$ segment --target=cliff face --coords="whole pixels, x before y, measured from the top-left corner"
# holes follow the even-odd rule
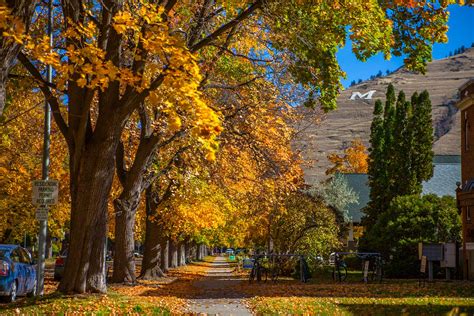
[[[429,91],[432,103],[432,113],[435,132],[435,141],[433,148],[436,155],[460,155],[460,117],[455,105],[457,100],[458,88],[474,76],[474,47],[461,54],[447,58],[434,61],[429,64],[425,75],[412,73],[403,68],[387,76],[360,83],[343,91],[338,99],[338,109],[327,114],[322,115],[320,111],[311,111],[304,109],[299,109],[304,113],[303,118],[297,125],[300,130],[299,136],[294,145],[296,149],[301,150],[305,162],[303,166],[306,183],[311,184],[325,177],[325,172],[330,165],[326,155],[333,153],[340,153],[355,139],[360,138],[368,148],[369,144],[370,128],[374,103],[378,99],[384,101],[386,89],[389,83],[393,84],[397,92],[402,89],[409,99],[414,92]]]

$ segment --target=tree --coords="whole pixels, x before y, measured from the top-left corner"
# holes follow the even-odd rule
[[[433,137],[433,131],[431,119],[431,104],[429,100],[429,94],[425,91],[420,94],[414,93],[411,98],[411,102],[406,101],[405,95],[402,90],[398,96],[395,107],[393,106],[395,93],[392,85],[387,88],[387,98],[383,114],[380,100],[376,102],[371,130],[371,145],[369,157],[369,171],[370,201],[364,210],[366,214],[363,221],[367,228],[365,238],[362,243],[362,248],[381,249],[382,244],[377,244],[377,234],[381,232],[375,228],[375,224],[382,214],[390,211],[390,204],[395,198],[403,196],[419,196],[422,192],[422,182],[430,179],[433,174],[433,153],[432,149]]]
[[[11,32],[20,36],[27,33],[33,16],[33,11],[38,1],[28,0],[2,0],[0,3],[0,31],[3,35],[4,32]],[[17,54],[18,54],[21,48],[21,42],[15,38],[11,38],[7,36],[2,36],[0,40],[0,58],[1,62],[0,73],[0,117],[1,117],[5,108],[7,101],[6,87],[8,78],[10,71],[15,64]]]
[[[374,224],[379,213],[385,211],[393,198],[397,196],[421,194],[422,190],[422,182],[430,179],[433,174],[433,153],[432,149],[433,139],[433,130],[431,116],[431,105],[428,92],[424,91],[420,95],[414,93],[410,102],[406,101],[405,94],[400,90],[395,107],[395,92],[393,86],[388,86],[385,106],[382,113],[381,101],[377,101],[375,105],[374,114],[371,130],[371,145],[369,157],[369,185],[371,189],[370,196],[371,200],[365,209],[366,216],[363,221],[369,229]]]
[[[56,14],[57,37],[53,52],[49,51],[49,40],[38,34],[30,36],[14,30],[3,33],[25,45],[17,58],[37,83],[51,107],[55,121],[68,146],[69,153],[71,208],[71,244],[64,276],[59,289],[65,292],[105,292],[103,255],[107,223],[107,203],[112,185],[116,154],[125,127],[131,123],[134,116],[145,107],[149,115],[158,113],[158,124],[168,124],[170,132],[180,125],[179,119],[188,118],[192,126],[192,136],[199,140],[211,160],[217,147],[216,137],[220,131],[218,116],[206,103],[200,90],[201,84],[207,80],[202,74],[197,54],[219,55],[237,47],[242,47],[244,57],[256,51],[264,50],[266,54],[285,57],[279,59],[282,72],[266,68],[281,84],[300,83],[305,90],[319,96],[317,101],[326,109],[334,108],[342,73],[336,59],[336,49],[344,44],[350,26],[352,43],[359,58],[364,60],[380,51],[388,57],[392,49],[394,54],[408,54],[406,61],[408,68],[421,71],[431,57],[431,43],[445,40],[446,3],[440,8],[403,1],[382,3],[374,2],[369,7],[356,4],[341,7],[337,2],[314,4],[298,1],[210,2],[192,3],[173,1],[111,1],[86,2],[76,0],[62,2]],[[147,148],[168,142],[173,135],[146,134],[140,143]],[[42,76],[40,63],[53,65],[56,76],[52,84],[47,83]],[[142,174],[151,157],[144,154],[135,157],[132,169]],[[405,28],[420,24],[419,16],[424,16],[423,29],[433,32],[405,32]],[[226,36],[235,32],[240,35],[230,48],[225,47]],[[133,208],[126,208],[125,235],[133,218]],[[44,11],[38,8],[38,26],[45,20]],[[258,43],[248,42],[243,33],[262,40]],[[142,180],[130,181],[125,187],[136,187]]]
[[[352,203],[357,203],[359,198],[349,185],[346,179],[339,175],[335,175],[320,186],[312,186],[307,193],[316,198],[321,198],[324,203],[335,210],[339,222],[342,223],[349,221],[351,219],[347,209],[347,206]]]
[[[454,198],[449,196],[440,197],[433,195],[426,195],[422,197],[418,195],[397,196],[393,201],[388,209],[381,214],[368,237],[373,245],[383,253],[384,257],[391,258],[384,269],[389,275],[400,277],[414,276],[418,275],[419,264],[417,250],[417,246],[419,242],[429,243],[450,242],[460,241],[461,223]]]
[[[394,126],[393,127],[393,154],[391,163],[391,167],[388,171],[392,179],[391,185],[388,189],[392,196],[408,195],[421,193],[421,181],[417,181],[412,161],[417,156],[413,151],[416,147],[414,144],[415,141],[412,126],[412,104],[406,101],[404,92],[400,91],[397,100]],[[417,98],[416,92],[411,99]]]
[[[381,209],[387,185],[386,178],[386,162],[384,158],[384,121],[383,116],[384,112],[382,102],[377,100],[374,107],[373,118],[371,125],[370,144],[368,160],[368,183],[370,188],[370,202],[364,210],[366,215],[363,220],[365,226],[369,227],[373,225],[377,216],[377,212]]]
[[[411,118],[410,125],[413,135],[413,151],[412,166],[415,178],[418,183],[429,180],[433,175],[433,159],[434,153],[432,147],[434,140],[434,132],[432,122],[432,117],[431,112],[432,108],[429,94],[425,89],[419,96],[415,94],[412,98],[413,114]]]
[[[338,236],[339,230],[335,210],[327,206],[323,201],[304,192],[299,191],[292,194],[285,200],[285,212],[282,213],[275,217],[271,230],[272,239],[274,243],[274,251],[281,254],[294,253],[302,254],[306,255],[310,258],[314,256],[329,253],[339,245]]]
[[[327,157],[329,161],[335,165],[327,170],[325,174],[334,174],[335,172],[348,173],[367,173],[368,162],[367,164],[368,157],[366,148],[360,139],[356,139],[351,142],[351,145],[344,150],[344,154],[340,155],[335,154],[331,154]]]

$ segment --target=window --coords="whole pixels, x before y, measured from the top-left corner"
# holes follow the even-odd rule
[[[21,258],[19,251],[19,249],[17,248],[15,249],[11,252],[11,253],[10,257],[13,262],[20,262],[20,258]]]
[[[20,259],[21,262],[27,264],[31,264],[31,261],[29,253],[24,249],[23,248],[19,248],[21,256]]]
[[[467,206],[466,209],[466,220],[467,222],[471,222],[471,210],[469,206]]]

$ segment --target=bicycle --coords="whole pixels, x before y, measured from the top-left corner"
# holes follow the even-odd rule
[[[342,258],[340,258],[338,254],[335,254],[334,266],[333,268],[332,277],[334,281],[338,281],[341,282],[346,280],[347,276],[347,266],[345,262]]]

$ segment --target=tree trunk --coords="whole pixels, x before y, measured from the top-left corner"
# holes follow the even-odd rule
[[[192,250],[191,243],[188,241],[184,244],[185,248],[185,263],[192,261]]]
[[[106,293],[105,258],[105,244],[107,228],[107,204],[114,174],[114,160],[116,147],[119,139],[119,135],[96,135],[88,145],[84,147],[76,174],[71,173],[71,217],[70,244],[63,278],[58,289],[63,292],[75,292],[79,293],[90,292]]]
[[[196,247],[196,260],[201,261],[202,261],[203,258],[202,253],[202,246],[201,244],[197,244]]]
[[[134,232],[135,218],[137,205],[122,202],[120,198],[114,201],[115,217],[115,249],[114,266],[112,278],[112,282],[117,283],[136,284],[134,249]]]
[[[9,69],[3,69],[1,70],[0,71],[0,117],[1,117],[5,108],[6,102],[6,83],[8,75]]]
[[[161,243],[163,242],[163,238],[161,234],[161,228],[153,214],[155,213],[157,203],[155,203],[151,195],[152,191],[151,187],[146,189],[146,225],[145,232],[144,253],[141,270],[140,278],[146,280],[151,280],[166,276],[160,268],[161,260]]]
[[[169,242],[166,238],[166,240],[163,240],[160,247],[161,249],[161,270],[165,273],[167,273],[169,270]]]
[[[179,244],[178,242],[178,256],[177,260],[178,266],[182,266],[186,265],[185,252],[185,244],[184,242],[180,242]]]
[[[169,242],[169,267],[172,268],[176,268],[178,265],[178,249],[177,244],[175,241],[171,240]]]

